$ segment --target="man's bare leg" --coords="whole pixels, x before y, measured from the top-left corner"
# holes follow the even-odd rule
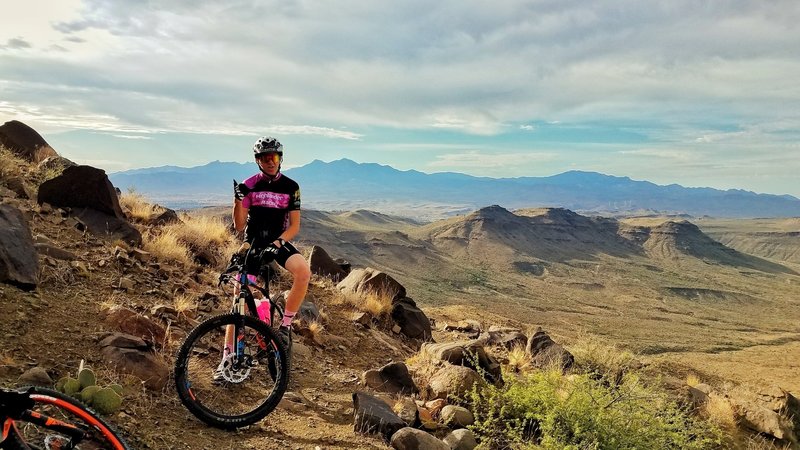
[[[293,275],[293,283],[286,300],[285,314],[282,326],[287,327],[291,325],[291,321],[301,305],[306,295],[310,278],[310,267],[302,255],[298,254],[294,254],[286,260],[285,268]]]

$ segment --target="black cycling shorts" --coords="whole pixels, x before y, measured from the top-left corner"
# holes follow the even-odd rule
[[[289,242],[285,242],[278,251],[275,260],[278,264],[285,268],[286,268],[286,262],[292,255],[301,253]]]
[[[259,260],[255,258],[250,259],[247,264],[247,273],[255,275],[257,274],[266,279],[270,278],[269,273],[269,265],[273,260],[286,269],[286,262],[292,255],[301,253],[290,243],[286,242],[278,251],[274,258],[270,258],[266,254],[264,259]]]

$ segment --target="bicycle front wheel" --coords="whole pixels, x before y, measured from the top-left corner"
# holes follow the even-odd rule
[[[237,314],[226,314],[207,319],[190,332],[179,350],[175,367],[175,382],[178,395],[185,407],[197,417],[209,425],[225,429],[234,429],[252,424],[262,419],[276,407],[287,388],[289,375],[289,361],[286,350],[268,325],[254,317]],[[232,349],[229,353],[223,352],[226,339],[226,330],[233,338]]]
[[[130,450],[130,448],[114,429],[90,409],[77,400],[67,395],[54,390],[40,387],[25,388],[30,391],[30,397],[34,402],[34,407],[29,410],[34,415],[40,415],[48,419],[45,425],[39,425],[25,421],[17,421],[17,434],[12,442],[22,449],[77,448],[84,450]],[[73,433],[65,433],[61,430],[74,427],[80,430],[82,438],[75,438]]]

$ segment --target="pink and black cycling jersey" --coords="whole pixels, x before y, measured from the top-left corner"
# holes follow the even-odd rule
[[[245,239],[249,242],[253,242],[258,246],[265,246],[277,239],[289,224],[289,211],[299,210],[301,205],[299,185],[294,181],[280,173],[271,181],[264,173],[260,173],[244,181],[245,185],[252,190],[242,199],[242,206],[248,209],[247,224],[245,231]]]

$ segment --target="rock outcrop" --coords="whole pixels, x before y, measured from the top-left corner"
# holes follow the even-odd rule
[[[0,281],[16,285],[23,289],[31,290],[37,287],[39,272],[38,254],[34,245],[28,224],[20,210],[10,205],[0,205]]]

